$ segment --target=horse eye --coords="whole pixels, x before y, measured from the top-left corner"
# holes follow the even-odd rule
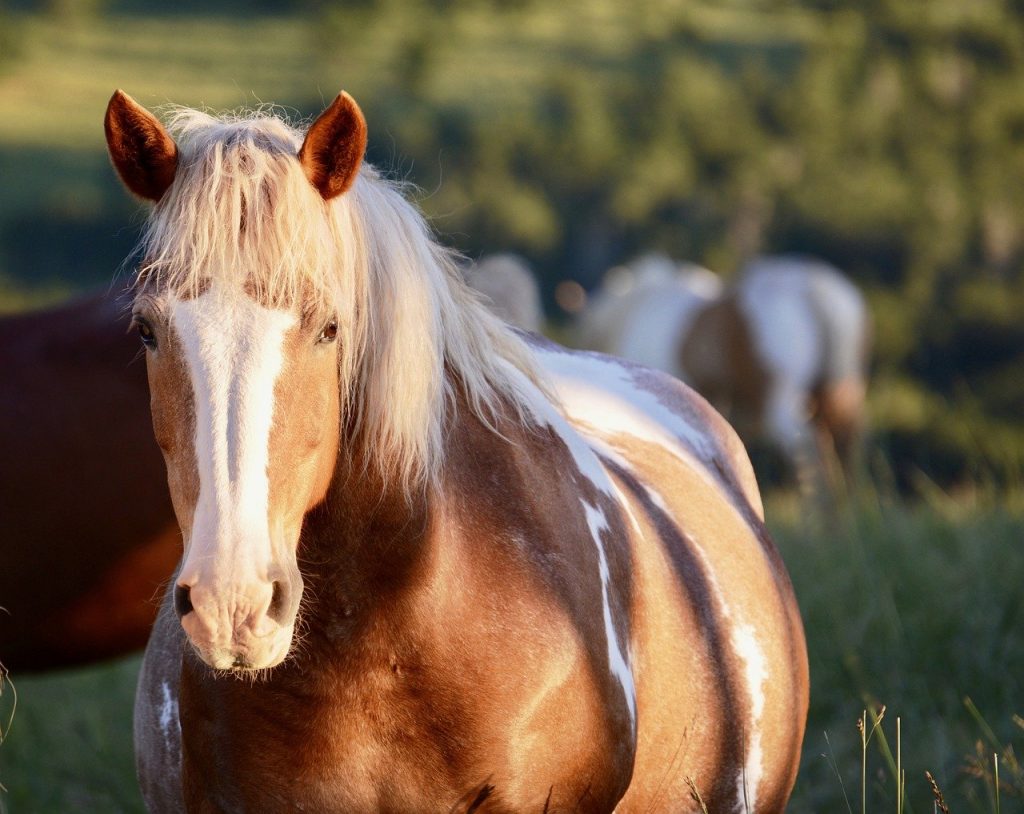
[[[338,325],[336,320],[332,319],[325,325],[318,338],[318,343],[328,343],[332,342],[336,339],[338,330]]]
[[[140,339],[147,348],[154,349],[156,346],[156,337],[149,323],[140,317],[135,317],[135,325]]]

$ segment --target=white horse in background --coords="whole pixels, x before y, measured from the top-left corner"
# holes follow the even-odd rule
[[[543,326],[543,311],[538,284],[534,274],[524,259],[518,255],[505,253],[485,256],[464,271],[466,282],[484,296],[484,302],[492,312],[511,325],[538,334]]]
[[[719,276],[699,265],[675,262],[663,253],[649,253],[626,264],[614,267],[605,274],[600,288],[593,293],[576,323],[574,341],[581,347],[601,351],[642,363],[670,373],[681,379],[686,379],[678,363],[676,349],[694,315],[721,296],[723,287]]]
[[[623,290],[621,270],[610,271],[592,305],[580,318],[576,339],[581,345],[663,369],[690,384],[730,417],[748,438],[759,434],[780,449],[802,481],[821,475],[826,463],[836,459],[847,472],[853,467],[863,429],[870,339],[870,317],[864,300],[857,288],[834,267],[822,261],[795,256],[755,258],[727,288],[708,270],[683,264],[670,272],[671,262],[664,258],[657,273],[650,257],[643,260],[631,286]]]

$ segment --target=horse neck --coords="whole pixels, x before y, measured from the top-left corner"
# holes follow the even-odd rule
[[[320,634],[337,643],[357,638],[371,620],[398,636],[405,620],[406,600],[421,593],[434,577],[444,535],[435,532],[444,524],[442,516],[459,497],[446,492],[460,489],[468,471],[485,463],[494,450],[508,443],[481,422],[459,393],[446,433],[446,461],[438,482],[407,494],[399,483],[383,477],[359,450],[346,455],[343,448],[326,499],[307,516],[299,546],[299,562],[306,585],[303,619],[312,637]],[[504,437],[513,439],[519,431],[512,421],[498,425]]]
[[[388,646],[380,637],[401,635],[406,600],[429,578],[428,567],[432,537],[430,530],[435,501],[427,487],[407,494],[398,481],[385,477],[363,451],[344,441],[330,486],[323,502],[307,514],[299,544],[298,560],[304,583],[300,630],[306,643],[299,652],[310,654],[309,666],[333,671],[356,662],[372,638],[381,646]]]

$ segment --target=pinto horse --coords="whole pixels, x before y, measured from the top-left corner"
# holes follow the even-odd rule
[[[302,135],[278,118],[257,114],[223,120],[183,108],[172,113],[168,128],[119,90],[108,105],[106,131],[113,163],[130,191],[155,202],[140,247],[134,318],[147,358],[154,426],[184,542],[184,553],[144,656],[135,707],[136,763],[145,801],[152,812],[274,811],[680,811],[694,808],[687,783],[693,782],[712,811],[781,812],[794,783],[809,700],[804,632],[787,573],[765,530],[758,492],[743,448],[726,423],[689,389],[664,374],[595,354],[575,353],[514,331],[487,311],[463,283],[455,260],[433,241],[421,215],[363,159],[367,129],[356,103],[343,92]]]
[[[161,455],[153,439],[145,368],[134,336],[129,335],[128,311],[122,296],[109,293],[80,299],[64,306],[0,319],[0,531],[3,535],[0,568],[0,660],[9,670],[26,671],[74,666],[143,648],[158,607],[156,598],[180,556],[181,538],[166,489],[160,482]]]
[[[653,265],[646,259],[623,287],[621,272],[610,277],[579,321],[577,344],[627,358],[669,372],[690,384],[733,419],[747,437],[764,436],[784,454],[807,487],[829,475],[827,463],[836,458],[848,475],[854,468],[863,429],[871,321],[862,295],[837,269],[820,261],[794,255],[757,258],[745,267],[731,286],[722,286],[709,271],[688,264],[666,273],[663,260],[660,274],[643,273]]]

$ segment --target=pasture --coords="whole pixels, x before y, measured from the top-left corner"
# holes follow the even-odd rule
[[[880,476],[834,519],[808,518],[790,492],[769,493],[766,516],[792,577],[806,627],[811,673],[811,707],[791,810],[799,814],[941,811],[923,772],[931,771],[952,814],[1024,811],[1024,560],[1024,502],[1021,368],[1024,246],[1020,211],[1019,90],[1024,57],[1019,21],[1005,23],[1003,3],[977,4],[959,40],[957,2],[933,2],[951,13],[928,22],[893,13],[885,46],[872,40],[870,19],[849,3],[833,18],[803,2],[768,11],[768,5],[692,2],[666,25],[663,1],[634,7],[611,1],[463,3],[446,18],[431,3],[316,4],[319,16],[306,18],[295,3],[273,17],[202,9],[192,2],[170,16],[155,3],[112,2],[112,11],[61,18],[28,1],[0,7],[0,313],[58,301],[72,292],[108,282],[133,240],[139,212],[119,191],[103,150],[102,109],[118,85],[149,106],[171,101],[220,109],[282,100],[309,115],[343,85],[365,104],[371,123],[370,159],[421,185],[423,205],[447,240],[471,253],[516,249],[537,263],[547,295],[565,274],[587,282],[635,249],[661,248],[729,274],[744,249],[734,241],[755,227],[769,249],[811,249],[843,266],[866,291],[875,319],[877,349],[870,401]],[[143,811],[132,765],[131,714],[139,657],[46,676],[12,674],[0,687],[0,814]],[[920,471],[960,487],[947,493]],[[901,63],[904,40],[920,57]],[[977,91],[958,98],[958,82]]]
[[[815,528],[804,521],[792,496],[774,495],[767,505],[770,524],[789,567],[805,620],[811,664],[811,705],[801,770],[789,810],[797,814],[860,811],[861,741],[856,725],[863,710],[886,704],[886,714],[867,751],[867,811],[896,811],[896,717],[900,718],[902,767],[905,771],[906,812],[931,812],[933,797],[923,772],[933,773],[953,814],[1021,810],[1024,804],[1024,769],[1014,761],[1024,746],[1024,702],[1024,639],[1018,633],[1024,621],[1024,561],[1017,554],[1024,531],[1024,494],[998,500],[980,493],[952,498],[937,492],[913,508],[877,494],[863,499],[839,521]],[[134,657],[107,665],[43,677],[12,677],[18,700],[14,721],[0,749],[0,810],[7,814],[77,811],[141,812],[131,754],[131,709],[138,659]],[[992,777],[992,754],[1000,754],[1000,809],[996,807]],[[11,710],[14,693],[9,685],[0,700],[6,714]]]

